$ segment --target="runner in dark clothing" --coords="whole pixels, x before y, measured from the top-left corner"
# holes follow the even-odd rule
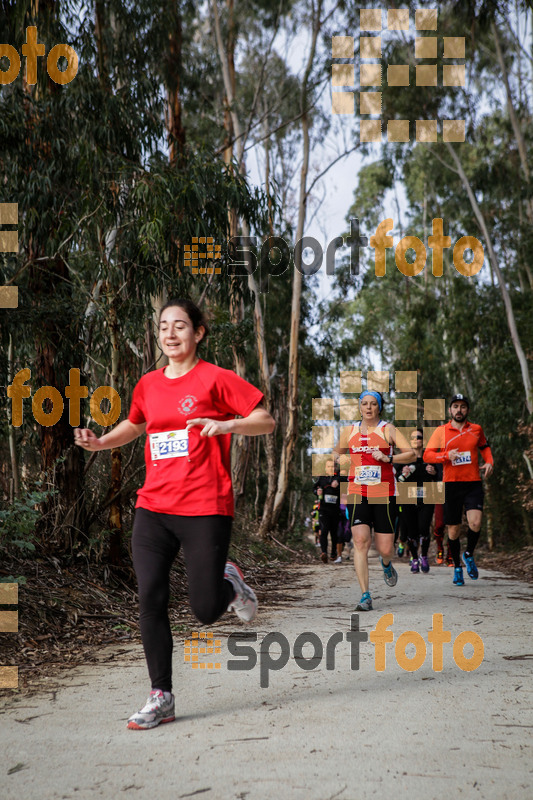
[[[411,464],[403,466],[400,472],[399,480],[403,480],[416,495],[417,500],[416,504],[402,503],[400,517],[400,525],[406,537],[412,558],[411,567],[411,572],[418,573],[420,570],[425,573],[429,572],[428,552],[430,541],[430,527],[434,509],[434,504],[425,503],[426,496],[424,483],[438,480],[438,469],[431,464],[425,464],[423,458],[423,433],[421,429],[415,429],[410,436],[410,443],[416,454],[416,461]],[[419,544],[422,552],[419,559]]]
[[[329,459],[326,463],[326,475],[318,478],[314,485],[313,489],[320,502],[319,513],[321,556],[322,563],[328,563],[328,532],[331,538],[331,558],[334,563],[342,563],[342,557],[337,555],[337,530],[340,518],[340,475],[335,469],[335,463],[333,459]]]

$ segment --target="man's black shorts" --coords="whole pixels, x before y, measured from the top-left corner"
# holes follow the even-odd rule
[[[443,508],[443,513],[444,523],[450,525],[460,525],[462,521],[462,511],[464,506],[465,511],[472,510],[483,511],[483,504],[484,494],[481,481],[457,481],[457,482],[445,482],[445,500]]]
[[[394,534],[394,525],[397,514],[395,497],[389,497],[387,504],[381,504],[369,503],[367,497],[363,497],[354,505],[349,503],[348,508],[350,523],[352,527],[359,524],[364,524],[369,526],[379,533],[389,533]]]

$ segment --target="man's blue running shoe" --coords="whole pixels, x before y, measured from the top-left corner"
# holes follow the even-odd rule
[[[465,564],[469,577],[473,580],[477,580],[479,574],[473,556],[467,556],[463,552],[462,557],[463,563]]]
[[[383,569],[384,580],[388,586],[392,587],[396,585],[398,579],[398,575],[391,562],[386,566],[384,566],[382,557],[380,559],[381,565]]]
[[[360,602],[355,606],[355,611],[368,611],[372,610],[372,601],[371,596],[369,592],[365,592],[362,596]]]
[[[464,586],[464,582],[463,571],[462,567],[455,567],[454,569],[454,573],[453,584],[457,585],[458,586]]]

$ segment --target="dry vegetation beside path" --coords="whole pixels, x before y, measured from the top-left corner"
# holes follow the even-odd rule
[[[25,692],[35,689],[43,677],[56,675],[59,669],[100,661],[102,646],[140,642],[135,575],[131,567],[115,571],[106,566],[91,565],[86,562],[64,563],[53,557],[3,560],[0,570],[0,579],[24,575],[25,581],[19,588],[19,634],[2,634],[0,664],[19,667],[19,690]],[[287,589],[299,580],[290,565],[313,562],[315,555],[304,549],[299,552],[276,545],[256,542],[246,545],[233,542],[230,555],[243,567],[247,580],[257,593],[260,602],[272,606],[286,599]],[[195,627],[195,621],[188,604],[184,563],[179,555],[171,574],[171,623],[173,631],[183,635]],[[0,690],[0,697],[12,694],[12,690]]]
[[[528,546],[514,553],[492,552],[481,550],[476,557],[476,561],[478,565],[487,569],[497,570],[504,573],[518,578],[528,583],[533,583],[533,546]]]

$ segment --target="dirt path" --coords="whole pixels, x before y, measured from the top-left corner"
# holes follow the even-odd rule
[[[400,579],[395,590],[384,586],[376,556],[371,559],[371,581],[375,611],[358,615],[361,631],[370,632],[384,614],[393,613],[394,643],[386,645],[386,670],[376,672],[374,643],[360,643],[359,669],[354,669],[356,643],[347,641],[354,601],[358,599],[353,568],[348,564],[301,568],[306,589],[290,590],[290,602],[273,610],[264,609],[252,626],[258,663],[253,670],[228,671],[228,634],[248,630],[231,616],[209,629],[221,640],[220,669],[194,669],[184,662],[184,641],[176,639],[174,655],[177,721],[146,732],[127,731],[124,720],[143,703],[149,688],[141,647],[103,650],[101,664],[62,673],[58,690],[2,701],[0,795],[5,800],[48,800],[144,796],[165,800],[201,796],[207,800],[316,800],[396,797],[423,800],[458,797],[500,800],[530,798],[533,781],[533,701],[531,621],[533,594],[529,585],[494,572],[482,571],[479,580],[458,588],[452,585],[451,569],[433,566],[429,575],[411,575],[407,563],[397,563]],[[434,672],[428,634],[435,613],[441,613],[452,642],[464,630],[474,631],[484,642],[484,660],[475,671],[462,671],[453,660],[452,644],[443,644],[443,671]],[[404,631],[417,631],[426,642],[427,658],[417,671],[404,671],[396,662],[394,645]],[[337,631],[334,669],[326,670],[326,656],[313,671],[301,668]],[[263,638],[276,631],[284,636],[291,651],[283,670],[267,670],[269,654],[272,663],[282,656],[281,644]],[[293,658],[297,637],[305,631],[316,633],[314,644],[304,646],[301,661]],[[475,649],[467,643],[463,655],[470,659]],[[414,654],[414,646],[407,645],[407,656]]]

